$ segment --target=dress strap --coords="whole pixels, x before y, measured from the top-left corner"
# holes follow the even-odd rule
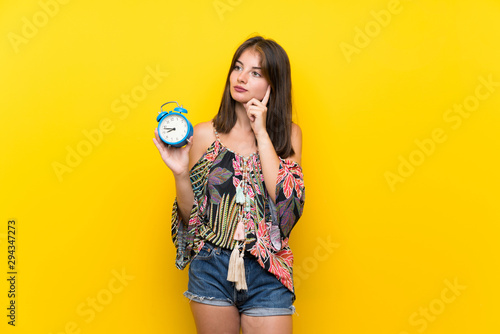
[[[212,121],[212,126],[216,140],[219,144],[221,143],[218,133],[215,128],[214,124]]]

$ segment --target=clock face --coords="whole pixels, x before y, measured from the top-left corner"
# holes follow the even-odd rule
[[[188,124],[185,118],[179,115],[175,114],[171,114],[164,117],[160,124],[159,128],[160,132],[159,134],[166,142],[171,143],[176,143],[184,139],[188,132]]]

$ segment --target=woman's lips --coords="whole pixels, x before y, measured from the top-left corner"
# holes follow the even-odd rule
[[[234,89],[235,91],[240,92],[246,92],[247,90],[240,86],[235,86]]]

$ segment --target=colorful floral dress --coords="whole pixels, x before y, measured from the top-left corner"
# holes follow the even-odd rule
[[[236,190],[242,180],[242,171],[246,168],[248,181],[243,182],[249,203],[244,213],[246,222],[245,231],[245,248],[246,254],[254,257],[261,266],[276,276],[285,287],[294,292],[292,272],[293,256],[288,243],[290,233],[302,214],[305,196],[302,170],[299,164],[293,161],[280,158],[279,174],[276,183],[276,199],[275,204],[268,195],[265,185],[258,153],[243,157],[226,148],[216,135],[216,139],[190,171],[190,177],[194,193],[194,201],[188,224],[183,223],[177,209],[177,200],[174,201],[172,216],[172,238],[177,250],[176,267],[183,270],[203,246],[206,240],[222,248],[233,249],[237,243],[233,238],[240,209],[236,202]]]

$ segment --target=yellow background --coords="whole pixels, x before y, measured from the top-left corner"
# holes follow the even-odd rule
[[[500,86],[485,87],[481,80],[500,82],[500,5],[498,1],[363,0],[357,1],[272,1],[256,0],[154,1],[2,0],[0,9],[0,183],[1,333],[191,333],[195,331],[187,300],[181,295],[187,285],[187,271],[176,270],[170,232],[170,214],[174,193],[173,179],[151,141],[160,104],[175,99],[184,105],[193,124],[210,119],[217,110],[231,58],[237,46],[253,33],[274,39],[284,47],[291,60],[294,97],[294,118],[303,130],[303,164],[306,186],[305,213],[292,233],[291,244],[295,254],[298,315],[294,316],[294,333],[378,333],[391,334],[440,333],[498,333],[499,180],[499,126]],[[7,326],[7,220],[17,219],[16,327]],[[391,185],[386,174],[397,175],[402,159],[415,161],[413,172]],[[473,110],[467,118],[448,111],[465,102]],[[81,160],[67,161],[70,150],[81,150]],[[428,154],[421,153],[417,141],[428,143]],[[53,166],[67,166],[59,177]],[[84,133],[94,133],[93,145]],[[349,44],[352,54],[342,51]],[[160,72],[154,80],[150,71]],[[435,129],[442,134],[433,139]]]

